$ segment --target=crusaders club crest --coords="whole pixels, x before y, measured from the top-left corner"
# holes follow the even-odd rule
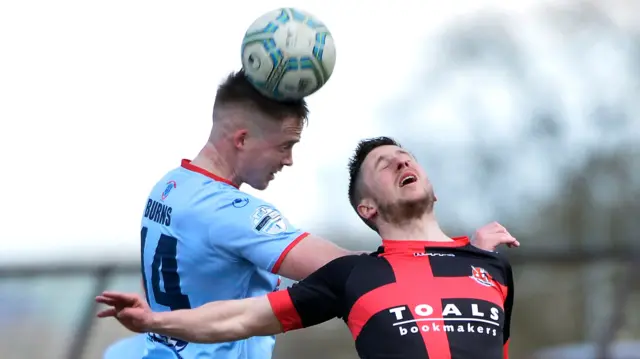
[[[472,270],[472,274],[470,277],[478,283],[485,286],[494,286],[493,280],[491,276],[485,269],[478,267],[471,266]]]

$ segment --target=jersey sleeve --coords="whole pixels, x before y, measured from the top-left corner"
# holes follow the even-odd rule
[[[328,263],[306,278],[287,289],[269,293],[268,298],[274,313],[280,322],[284,332],[312,326],[332,319],[336,317],[340,318],[344,316],[344,289],[351,271],[360,256],[350,255],[338,258]]]
[[[222,208],[218,209],[217,214],[211,224],[209,236],[214,245],[222,248],[236,256],[246,259],[260,268],[277,273],[282,262],[289,251],[308,234],[292,225],[283,214],[270,204],[251,196],[244,196],[229,197]]]

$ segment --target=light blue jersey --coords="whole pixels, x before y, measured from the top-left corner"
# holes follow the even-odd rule
[[[198,307],[212,301],[238,299],[264,295],[277,289],[281,279],[276,274],[285,254],[307,234],[294,227],[272,205],[241,191],[229,182],[192,164],[187,160],[182,160],[182,166],[171,171],[160,180],[151,192],[145,208],[141,232],[142,272],[147,300],[154,311],[166,311]],[[144,358],[155,359],[206,359],[271,358],[275,340],[273,336],[252,338],[231,343],[211,344],[195,344],[153,334],[148,336]]]
[[[146,335],[140,334],[138,335],[132,336],[118,340],[118,341],[110,345],[105,351],[103,359],[137,359],[141,358],[145,348]]]

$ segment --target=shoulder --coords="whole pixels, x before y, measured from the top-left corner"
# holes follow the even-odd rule
[[[493,267],[498,269],[501,273],[501,280],[505,285],[509,285],[513,282],[513,278],[512,267],[510,262],[508,258],[504,253],[497,251],[488,251],[471,246],[472,250],[479,256],[483,257],[490,262]]]
[[[501,252],[493,252],[495,255],[498,261],[506,268],[511,269],[511,264],[507,256],[505,255]]]
[[[511,264],[508,258],[508,257],[501,253],[496,252],[496,256],[504,273],[506,278],[507,283],[511,288],[513,285],[514,280],[513,277],[513,272]]]
[[[304,286],[318,286],[331,288],[334,292],[341,292],[348,281],[353,271],[363,260],[366,255],[348,255],[334,259],[318,269],[300,282],[304,284]],[[293,287],[297,287],[298,285],[294,283]]]
[[[260,207],[266,207],[275,208],[274,206],[252,195],[224,183],[214,182],[203,186],[193,195],[191,205],[200,210],[215,215],[227,216],[242,213],[250,213]]]
[[[188,212],[191,216],[196,212],[210,213],[212,209],[215,210],[229,206],[233,200],[245,194],[235,187],[226,183],[215,180],[187,170],[183,168],[179,168],[170,172],[160,181],[156,185],[151,195],[163,201]]]
[[[223,190],[215,193],[215,199],[203,209],[209,213],[212,225],[216,228],[234,229],[241,232],[252,232],[256,234],[262,233],[272,235],[283,233],[288,231],[292,226],[281,212],[272,204],[242,191],[238,190]]]
[[[495,251],[488,251],[488,252],[497,264],[503,271],[509,275],[511,275],[510,274],[512,270],[511,264],[507,256],[501,252]]]
[[[350,254],[345,256],[339,257],[328,262],[325,266],[329,266],[335,268],[346,268],[351,269],[356,266],[362,263],[367,261],[370,257],[366,254]]]
[[[505,256],[502,252],[485,250],[474,246],[471,244],[469,244],[459,249],[461,250],[470,253],[475,257],[482,258],[489,261],[493,262],[506,269],[511,267],[510,263],[507,256]]]
[[[345,256],[339,257],[332,260],[327,263],[314,272],[314,274],[318,273],[326,274],[330,276],[341,276],[349,273],[357,266],[364,261],[367,255],[350,254]]]
[[[333,278],[339,278],[346,281],[346,280],[351,274],[355,268],[371,262],[374,258],[366,254],[352,254],[350,255],[343,256],[332,260],[319,269],[318,272],[322,272]]]

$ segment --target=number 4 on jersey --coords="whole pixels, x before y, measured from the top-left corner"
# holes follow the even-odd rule
[[[156,303],[168,307],[172,310],[187,309],[191,308],[190,302],[188,296],[182,293],[179,275],[177,269],[177,238],[162,234],[159,239],[154,254],[151,269],[151,283],[154,296]],[[144,254],[147,234],[148,230],[146,226],[141,229],[141,263],[145,294],[147,299],[150,304],[147,283],[148,276],[145,270],[144,261]],[[161,276],[164,284],[164,291],[161,289],[160,282]]]

